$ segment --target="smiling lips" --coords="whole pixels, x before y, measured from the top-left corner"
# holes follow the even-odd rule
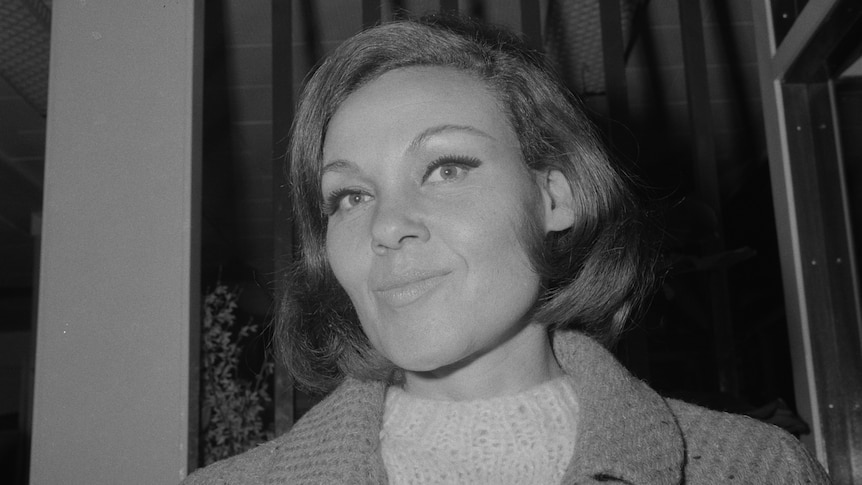
[[[389,278],[376,286],[374,293],[377,297],[392,307],[401,307],[406,306],[416,301],[437,287],[450,272],[448,271],[412,271],[395,277]]]

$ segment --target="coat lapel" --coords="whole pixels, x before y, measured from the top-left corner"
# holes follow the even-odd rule
[[[272,469],[269,483],[333,483],[356,484],[384,484],[387,480],[380,451],[379,434],[381,428],[385,395],[385,383],[376,381],[364,382],[348,377],[340,386],[299,420],[290,432],[277,440],[283,448],[282,456],[291,458],[282,460]]]
[[[568,468],[563,483],[582,483],[587,480],[641,484],[675,484],[681,482],[685,456],[682,433],[670,409],[664,399],[625,370],[608,351],[592,339],[574,331],[557,331],[554,336],[554,349],[558,360],[574,383],[580,411],[577,442],[573,459]]]

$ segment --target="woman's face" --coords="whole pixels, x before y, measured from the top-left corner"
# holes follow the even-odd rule
[[[525,166],[517,138],[499,104],[482,82],[463,71],[434,67],[394,70],[367,84],[347,98],[329,124],[323,149],[324,171],[321,184],[328,217],[326,250],[333,272],[353,302],[366,335],[377,350],[407,372],[408,385],[411,375],[477,365],[486,367],[485,372],[513,360],[505,354],[523,346],[548,345],[543,331],[533,330],[530,337],[520,337],[528,325],[524,317],[536,300],[540,283],[522,244],[529,217],[541,227],[550,203],[539,177]]]

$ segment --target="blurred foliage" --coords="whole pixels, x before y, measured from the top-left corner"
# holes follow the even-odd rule
[[[244,377],[240,371],[240,365],[243,361],[243,349],[250,339],[258,335],[258,327],[250,320],[244,324],[238,324],[236,315],[238,294],[237,289],[220,283],[205,296],[202,334],[202,466],[243,452],[273,437],[273,430],[264,426],[264,411],[273,402],[268,389],[274,366],[272,360],[265,360],[260,370],[250,377]]]

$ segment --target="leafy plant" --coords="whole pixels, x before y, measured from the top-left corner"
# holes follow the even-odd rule
[[[266,360],[260,371],[251,378],[242,377],[239,372],[244,346],[251,336],[257,336],[258,327],[250,320],[245,324],[237,324],[236,317],[238,290],[220,283],[205,296],[202,326],[202,442],[202,464],[206,465],[242,452],[272,437],[273,432],[264,426],[263,413],[272,400],[268,391],[268,384],[273,372],[273,362]]]

